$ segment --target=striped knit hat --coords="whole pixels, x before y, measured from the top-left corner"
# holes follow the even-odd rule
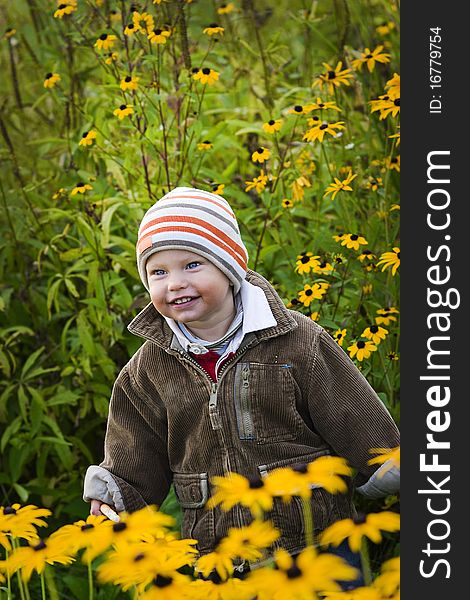
[[[218,195],[194,188],[178,187],[171,191],[153,205],[145,214],[139,228],[136,250],[138,270],[145,287],[149,289],[145,265],[149,257],[156,252],[169,249],[188,250],[208,259],[225,274],[234,286],[234,292],[238,292],[247,270],[248,253],[241,238],[236,218],[228,202]]]

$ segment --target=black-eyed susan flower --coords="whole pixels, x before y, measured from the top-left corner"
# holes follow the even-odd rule
[[[368,249],[364,249],[357,257],[357,258],[360,262],[369,261],[376,259],[376,255],[372,253],[372,251]]]
[[[133,22],[131,23],[130,23],[125,27],[124,32],[125,35],[130,36],[134,35],[137,31],[140,31],[138,29]]]
[[[399,359],[399,357],[397,353],[393,351],[392,351],[386,354],[387,361],[388,360],[392,361],[390,362],[398,361]]]
[[[342,328],[344,329],[339,329],[335,331],[333,335],[333,339],[342,347],[347,333],[347,328]]]
[[[196,571],[201,573],[203,577],[208,577],[214,571],[217,573],[222,581],[226,580],[233,574],[234,568],[232,556],[227,550],[220,551],[217,548],[216,550],[202,556],[198,560],[196,566]]]
[[[393,322],[397,321],[397,317],[395,315],[400,313],[395,307],[387,307],[382,309],[383,308],[379,309],[375,312],[380,316],[374,318],[377,324],[383,324],[387,326],[393,321]]]
[[[269,159],[271,155],[270,150],[264,147],[260,147],[252,153],[251,158],[253,162],[257,162],[262,163]]]
[[[60,75],[57,73],[54,73],[50,72],[46,74],[43,85],[46,88],[53,88],[61,79]]]
[[[69,15],[77,10],[77,8],[76,3],[73,3],[69,2],[71,3],[62,3],[58,4],[57,8],[53,15],[55,19],[56,18],[62,19],[64,16]]]
[[[385,161],[385,166],[390,170],[394,170],[398,172],[400,172],[400,166],[401,164],[400,155],[398,155],[394,157],[386,157]]]
[[[230,528],[226,537],[222,539],[217,548],[220,553],[229,556],[238,557],[244,560],[254,561],[260,559],[263,555],[263,550],[269,548],[280,536],[280,532],[268,521],[254,521],[250,525],[239,528]]]
[[[324,101],[320,98],[318,96],[315,102],[306,106],[305,108],[308,112],[316,110],[335,110],[341,113],[341,109],[337,106],[335,102],[331,101]]]
[[[302,304],[298,298],[293,298],[286,303],[286,307],[289,309],[292,309],[301,305]]]
[[[341,587],[338,581],[348,581],[356,579],[358,573],[356,569],[351,566],[341,558],[332,554],[317,552],[313,546],[309,546],[293,558],[285,549],[277,550],[274,555],[275,568],[262,571],[257,569],[250,575],[250,581],[263,591],[263,598],[273,598],[287,600],[307,600],[307,598],[318,598],[318,593],[325,590],[340,591]]]
[[[52,195],[52,199],[55,200],[57,200],[65,198],[67,196],[67,192],[65,188],[61,187]]]
[[[63,549],[74,556],[80,549],[85,548],[85,552],[83,558],[85,562],[90,562],[97,556],[105,551],[109,546],[111,542],[111,532],[112,522],[102,515],[99,516],[89,515],[86,520],[79,520],[72,524],[62,526],[50,536],[50,540],[62,545]]]
[[[364,237],[357,234],[353,234],[349,233],[350,234],[344,234],[344,237],[342,238],[341,245],[346,247],[350,249],[358,250],[360,247],[360,245],[367,245],[368,243]]]
[[[379,575],[374,579],[373,586],[379,590],[381,598],[386,598],[392,600],[400,600],[400,557],[395,557],[382,563]]]
[[[206,67],[204,68],[195,70],[193,68],[193,76],[192,76],[194,80],[198,81],[204,85],[214,85],[219,78],[219,73],[211,68]]]
[[[397,133],[387,136],[391,139],[396,139],[396,146],[398,147],[400,145],[401,135],[399,130]]]
[[[72,196],[73,196],[79,193],[84,194],[88,191],[93,189],[91,185],[87,183],[80,182],[76,184],[76,185],[72,190],[70,194]]]
[[[313,267],[313,272],[320,275],[324,274],[326,275],[332,272],[333,271],[333,267],[330,263],[325,260],[321,260],[318,264]]]
[[[303,139],[310,142],[317,140],[321,142],[323,141],[325,134],[329,133],[328,134],[334,137],[338,136],[338,132],[345,129],[344,122],[329,123],[324,121],[323,122],[319,121],[318,124],[312,127],[304,134]]]
[[[375,177],[369,176],[366,184],[366,188],[371,190],[375,192],[376,191],[381,187],[383,186],[383,182],[381,177]]]
[[[7,536],[24,539],[30,541],[38,537],[36,527],[47,527],[47,523],[43,518],[51,515],[51,511],[43,508],[39,508],[34,505],[21,506],[19,503],[15,503],[10,506],[0,507],[0,545],[3,545],[5,549],[11,550],[11,546]]]
[[[388,511],[384,511],[379,513],[371,513],[367,515],[360,515],[355,519],[344,519],[334,523],[326,529],[321,536],[321,544],[327,546],[338,546],[347,538],[351,550],[355,552],[360,550],[363,536],[369,538],[373,543],[377,544],[381,542],[382,538],[382,531],[393,532],[399,531],[400,527],[400,515],[396,513]]]
[[[356,357],[359,362],[362,362],[366,357],[366,359],[370,357],[371,353],[377,350],[377,346],[371,341],[358,340],[349,346],[347,349],[351,358]]]
[[[321,299],[328,289],[329,285],[324,283],[314,283],[313,286],[305,283],[304,289],[298,292],[298,297],[305,307],[308,307],[314,299]]]
[[[222,26],[220,26],[216,23],[212,23],[203,29],[203,33],[209,36],[217,35],[218,34],[223,35],[225,30]]]
[[[312,184],[311,183],[308,178],[303,175],[301,175],[293,181],[291,185],[292,191],[292,199],[294,202],[303,199],[305,194],[305,188],[310,188]]]
[[[207,151],[212,149],[213,148],[213,144],[212,142],[208,140],[204,140],[204,141],[198,143],[197,146],[198,150],[203,151]]]
[[[114,62],[118,60],[119,56],[120,55],[116,52],[109,52],[105,60],[105,64],[110,65]]]
[[[260,478],[246,478],[239,474],[235,473],[228,473],[226,477],[216,476],[212,478],[212,482],[215,487],[215,491],[207,503],[208,508],[213,508],[220,504],[222,510],[227,511],[237,504],[244,506],[249,508],[255,518],[262,516],[263,512],[271,510],[273,506],[273,499],[271,494],[265,486],[264,481]]]
[[[386,268],[391,268],[392,276],[395,275],[400,265],[400,247],[393,247],[392,251],[382,253],[376,267],[382,266],[382,273]]]
[[[112,9],[110,12],[110,17],[111,21],[115,23],[120,21],[122,17],[121,12],[115,9]]]
[[[335,241],[338,242],[342,242],[345,238],[346,234],[344,233],[340,233],[332,236]]]
[[[284,198],[281,203],[281,206],[286,209],[290,209],[294,207],[294,203],[291,199],[285,198]]]
[[[289,115],[290,114],[303,115],[310,113],[310,110],[307,105],[305,106],[298,104],[292,108],[288,110]]]
[[[332,194],[332,201],[340,191],[353,191],[350,184],[357,176],[357,174],[353,174],[351,170],[350,170],[347,177],[345,179],[341,180],[335,177],[333,182],[329,184],[324,195],[325,198],[328,194]]]
[[[111,34],[103,33],[96,41],[94,45],[96,47],[100,50],[108,50],[113,48],[117,40],[117,35]]]
[[[94,141],[97,137],[97,132],[94,130],[90,130],[83,133],[81,138],[79,142],[79,146],[88,146],[92,145]]]
[[[259,194],[264,190],[267,184],[268,178],[267,174],[266,176],[263,169],[261,170],[259,176],[255,177],[252,181],[245,181],[246,186],[245,191],[247,192],[253,189]]]
[[[14,36],[16,32],[16,29],[10,27],[5,30],[4,37],[8,39]]]
[[[364,295],[370,295],[372,292],[373,288],[373,284],[371,283],[367,283],[363,285],[362,286],[362,291]]]
[[[143,33],[150,34],[154,28],[154,19],[152,15],[146,12],[142,12],[134,11],[132,14],[132,21],[135,29]]]
[[[147,590],[140,595],[140,600],[173,600],[176,598],[193,598],[192,593],[191,580],[188,576],[175,571],[168,575],[159,574],[152,580],[151,585]],[[202,581],[194,583],[207,583]],[[210,596],[206,594],[206,599]]]
[[[360,54],[359,58],[352,60],[351,64],[355,70],[360,70],[365,63],[370,73],[374,70],[376,61],[384,64],[390,62],[390,54],[383,52],[384,46],[379,44],[372,52],[369,48],[365,48]]]
[[[310,319],[316,322],[319,320],[320,316],[320,312],[316,311],[313,311],[309,316]]]
[[[383,340],[385,339],[388,334],[388,330],[384,328],[377,325],[372,325],[366,328],[365,328],[360,337],[364,337],[370,340],[375,344],[379,344]]]
[[[212,186],[211,190],[212,192],[213,193],[217,195],[223,195],[225,186],[225,184],[214,183]]]
[[[128,90],[136,90],[138,87],[138,82],[140,79],[140,77],[129,75],[122,79],[120,83],[120,87],[123,91]]]
[[[271,134],[278,132],[281,128],[282,124],[282,119],[272,119],[267,122],[263,123],[262,127],[265,132]]]
[[[170,38],[171,33],[168,29],[155,28],[148,33],[148,38],[152,44],[165,44],[168,38]]]
[[[400,97],[400,74],[394,73],[393,77],[387,81],[385,87],[389,95],[392,100]]]
[[[304,252],[297,256],[295,272],[302,274],[308,273],[316,266],[320,263],[318,255],[314,256],[312,252]]]
[[[235,5],[231,2],[227,3],[224,3],[220,5],[217,9],[217,13],[221,15],[225,14],[229,14],[235,10]]]
[[[344,264],[348,261],[347,260],[343,255],[339,254],[335,254],[333,258],[335,265],[339,265]],[[338,235],[337,237],[339,237]]]
[[[322,74],[319,75],[317,82],[321,90],[325,86],[327,89],[329,94],[333,94],[335,87],[339,87],[343,85],[349,86],[352,78],[351,69],[342,69],[343,61],[339,61],[334,69],[327,63],[323,63],[325,70]]]
[[[27,546],[23,546],[15,549],[13,553],[9,556],[6,566],[7,571],[11,574],[21,569],[21,576],[24,581],[28,582],[33,572],[42,573],[48,564],[70,564],[74,559],[71,553],[64,551],[62,544],[49,538],[48,540],[42,540],[36,539]]]
[[[124,118],[133,114],[134,110],[132,106],[130,105],[123,104],[113,111],[113,115],[117,116],[120,120],[124,119]]]
[[[395,29],[395,23],[392,21],[387,21],[389,22],[384,22],[376,27],[375,29],[377,33],[381,36],[385,36]]]

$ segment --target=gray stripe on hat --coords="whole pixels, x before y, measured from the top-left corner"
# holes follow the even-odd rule
[[[176,202],[169,202],[165,201],[165,206],[158,206],[158,202],[146,212],[146,217],[154,212],[168,208],[188,208],[192,210],[197,210],[209,214],[218,219],[222,221],[226,224],[239,236],[239,231],[233,223],[233,219],[226,218],[218,212],[209,208],[204,207],[196,205],[188,205]]]

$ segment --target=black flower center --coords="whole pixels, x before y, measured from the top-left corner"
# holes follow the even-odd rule
[[[169,577],[165,577],[161,575],[157,575],[157,576],[153,581],[153,582],[156,587],[163,588],[168,586],[172,584],[173,579]]]
[[[264,151],[265,150],[261,147],[260,147],[255,151],[259,154],[262,154]]]
[[[82,138],[86,138],[88,136],[88,132],[84,132],[82,135]]]
[[[252,489],[258,489],[263,487],[265,485],[264,484],[263,480],[257,477],[252,477],[254,478],[249,478],[249,488]]]
[[[210,144],[212,143],[208,140],[206,140],[202,143],[206,144]]]
[[[314,121],[319,121],[319,117],[317,116],[313,116],[312,119]]]
[[[127,76],[125,79],[125,83],[126,82],[128,83],[132,81],[132,77],[131,76]]]
[[[67,5],[65,4],[60,4],[58,7],[59,10],[61,10],[65,8],[66,8]]]
[[[109,34],[103,34],[100,36],[100,40],[104,41],[105,40],[107,39],[108,35]]]
[[[301,571],[297,565],[293,565],[295,566],[290,567],[286,572],[288,579],[293,579],[302,576],[302,572]]]
[[[325,268],[327,265],[326,261],[324,261],[319,264],[319,268]]]
[[[297,463],[299,464],[295,464],[292,466],[292,470],[299,473],[306,473],[308,468],[307,464],[305,463]]]
[[[335,78],[336,76],[336,72],[331,70],[329,70],[327,75],[330,80]]]
[[[357,240],[359,236],[356,234],[352,234],[350,237],[351,240],[355,241]]]
[[[120,108],[119,106],[120,110],[124,110],[128,107],[127,106],[123,104],[122,106],[121,104]]]
[[[204,68],[203,67],[202,72],[204,75],[209,75],[210,73],[210,68]]]
[[[377,333],[378,331],[378,326],[376,325],[374,325],[370,327],[370,331],[373,333]]]
[[[77,183],[76,187],[79,188],[84,186],[84,183],[82,182],[78,182],[80,183]]]
[[[272,120],[272,119],[267,123],[272,126],[273,125],[275,124],[275,120]]]
[[[395,99],[394,101],[394,105],[396,106],[400,106],[400,99]]]
[[[161,35],[162,31],[161,29],[154,29],[154,34],[157,35]]]
[[[398,161],[399,160],[395,157],[391,159],[391,163],[397,163]]]
[[[324,103],[320,103],[319,102],[318,107],[322,109],[322,107],[323,109],[325,105]]]
[[[219,27],[217,23],[213,23],[209,25],[209,28],[215,28]]]
[[[127,528],[127,524],[123,522],[119,522],[114,524],[113,524],[112,528],[114,532],[120,532],[126,529]]]
[[[371,54],[369,54],[364,57],[367,59],[373,58],[373,55]]]
[[[52,77],[53,75],[51,72],[49,73],[47,73],[45,79],[48,79]]]
[[[86,524],[82,526],[81,527],[81,531],[86,531],[94,528],[94,525],[92,524]]]
[[[192,73],[196,74],[197,73],[199,72],[199,68],[195,67],[192,69]]]
[[[312,295],[313,291],[311,289],[307,289],[305,292],[305,295],[308,296]]]
[[[366,522],[366,514],[362,513],[358,513],[356,517],[353,518],[353,522],[357,525],[358,525],[362,524]]]
[[[32,547],[34,551],[39,551],[47,547],[44,541],[42,539],[37,545],[33,546]]]
[[[365,342],[363,341],[358,341],[357,344],[357,348],[360,349],[364,348],[365,346]]]
[[[300,112],[299,113],[303,111],[303,107],[301,105],[297,105],[294,107],[294,111],[296,112]]]
[[[145,556],[145,554],[144,553],[141,553],[137,554],[134,558],[134,562],[138,562],[144,558]]]
[[[304,255],[303,257],[302,255],[301,262],[303,264],[307,264],[310,260],[310,258],[309,257]]]
[[[3,512],[5,516],[6,515],[10,515],[15,514],[18,512],[13,507],[9,506],[5,507]]]
[[[325,130],[328,126],[328,124],[324,123],[321,125],[320,125],[319,129],[321,130]]]
[[[397,257],[400,258],[400,252],[397,252]]]
[[[127,28],[130,29],[134,29],[134,24],[132,23],[128,25]]]

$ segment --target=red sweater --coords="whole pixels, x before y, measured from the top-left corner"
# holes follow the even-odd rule
[[[215,370],[216,364],[220,356],[214,350],[209,350],[207,353],[195,355],[197,354],[190,353],[192,357],[197,361],[199,365],[207,371],[211,378],[213,382],[217,381]],[[235,353],[231,352],[224,359],[219,366],[219,367],[229,359]]]

